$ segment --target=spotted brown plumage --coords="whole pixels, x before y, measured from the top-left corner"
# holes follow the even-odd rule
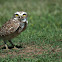
[[[4,39],[3,40],[5,44],[6,49],[8,49],[8,46],[6,44],[7,39],[15,48],[15,46],[11,41],[11,39],[17,36],[26,29],[28,23],[27,18],[27,13],[25,12],[21,11],[19,12],[14,13],[14,14],[13,18],[12,18],[4,24],[3,25],[0,29],[0,39]]]

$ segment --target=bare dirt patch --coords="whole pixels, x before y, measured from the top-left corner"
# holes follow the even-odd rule
[[[49,45],[41,46],[33,45],[29,45],[31,46],[27,46],[24,48],[19,48],[19,50],[15,50],[11,49],[9,50],[1,49],[2,51],[0,53],[0,57],[3,57],[4,58],[8,56],[9,55],[12,59],[12,57],[21,55],[21,57],[29,57],[33,58],[35,56],[40,55],[46,53],[46,54],[50,53],[61,52],[61,47],[60,49],[57,45],[57,48],[53,48]],[[48,52],[49,51],[51,52]]]
[[[34,45],[30,45],[32,46],[26,46],[26,47],[22,49],[22,48],[18,50],[10,50],[12,49],[8,50],[3,49],[1,53],[0,52],[0,57],[5,57],[9,55],[15,56],[20,55],[22,56],[20,57],[33,57],[35,55],[39,55],[43,53],[45,51],[47,50],[45,50],[41,47]]]

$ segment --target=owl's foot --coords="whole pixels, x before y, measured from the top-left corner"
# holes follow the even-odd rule
[[[12,49],[19,50],[18,48],[14,46],[14,48]]]
[[[6,50],[9,50],[8,46],[5,44]]]

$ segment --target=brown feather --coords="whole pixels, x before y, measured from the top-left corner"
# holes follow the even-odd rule
[[[6,40],[10,40],[15,37],[19,35],[21,32],[25,30],[27,26],[27,22],[21,22],[21,18],[20,20],[12,18],[13,19],[11,19],[4,24],[0,29],[0,39]]]

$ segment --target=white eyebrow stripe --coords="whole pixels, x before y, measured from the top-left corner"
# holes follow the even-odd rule
[[[21,13],[17,12],[14,14],[18,14],[21,15],[19,14]]]
[[[21,16],[24,14],[28,14],[25,12],[21,12],[23,13],[17,12],[13,14],[17,14]]]
[[[22,12],[20,15],[22,16],[24,14],[28,14],[26,12]]]

